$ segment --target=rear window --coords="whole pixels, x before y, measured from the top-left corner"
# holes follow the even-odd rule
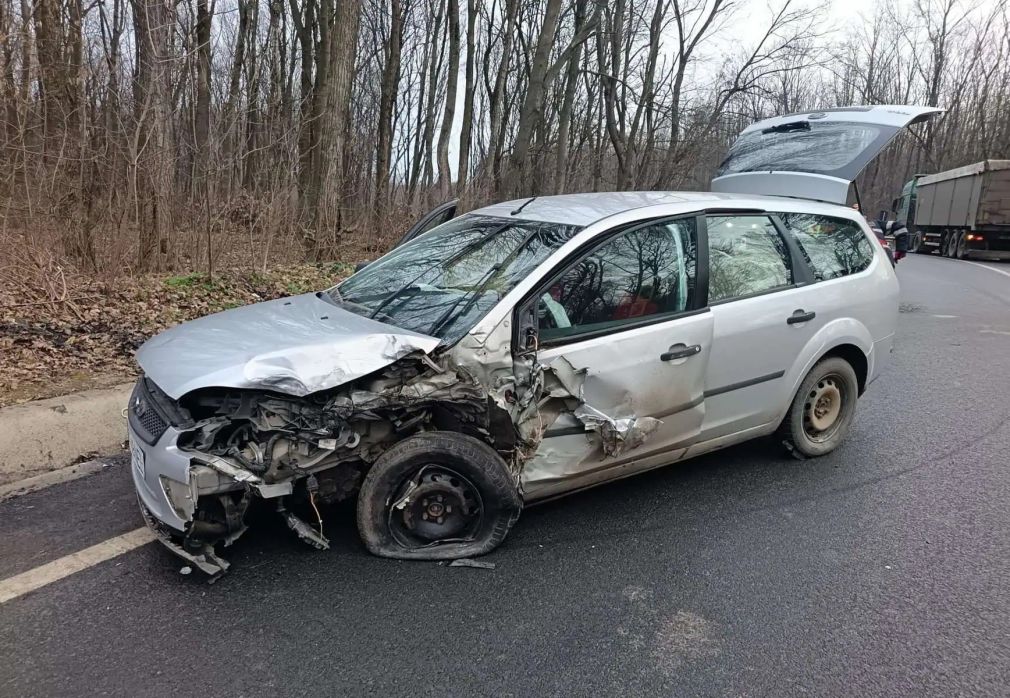
[[[815,279],[819,281],[836,278],[860,272],[868,267],[873,258],[873,246],[858,223],[847,219],[810,214],[786,213],[779,215],[786,227],[793,235],[814,273]]]
[[[751,131],[740,136],[733,144],[727,157],[720,166],[717,176],[748,172],[779,171],[790,171],[837,175],[849,178],[847,170],[851,168],[857,173],[865,165],[865,161],[877,153],[880,146],[873,146],[882,138],[890,138],[894,131],[874,124],[832,121],[817,122],[800,119],[768,129]]]

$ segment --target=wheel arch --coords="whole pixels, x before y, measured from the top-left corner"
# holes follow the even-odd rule
[[[865,391],[869,373],[869,362],[868,358],[858,346],[848,343],[844,343],[836,346],[822,355],[817,361],[836,356],[845,360],[851,365],[856,373],[859,387],[859,395],[861,396]]]
[[[859,384],[859,395],[863,394],[873,371],[873,359],[871,354],[873,350],[874,342],[871,334],[867,327],[853,318],[840,318],[826,325],[809,341],[793,366],[786,375],[787,394],[782,396],[782,408],[777,416],[776,423],[784,417],[801,383],[813,367],[820,361],[830,356],[838,356],[849,362],[856,372]]]

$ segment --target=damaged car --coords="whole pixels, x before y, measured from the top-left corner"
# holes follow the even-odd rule
[[[780,117],[753,125],[740,136],[713,182],[713,193],[636,192],[563,195],[500,203],[455,217],[455,204],[433,212],[393,250],[328,290],[238,308],[182,324],[149,340],[136,354],[142,373],[128,406],[132,472],[144,517],[168,548],[211,576],[228,569],[221,551],[246,531],[252,506],[271,509],[304,543],[322,549],[330,546],[323,505],[344,500],[355,502],[359,535],[370,553],[400,559],[452,559],[484,555],[503,541],[525,505],[611,481],[760,436],[776,434],[795,454],[811,458],[835,450],[852,427],[858,397],[879,374],[890,352],[898,312],[896,276],[862,216],[845,206],[851,181],[902,127],[938,112],[916,107],[861,107]]]

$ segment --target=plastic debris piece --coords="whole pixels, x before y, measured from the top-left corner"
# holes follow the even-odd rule
[[[471,559],[469,558],[462,558],[453,560],[449,564],[450,567],[466,567],[482,569],[488,569],[492,570],[496,568],[496,564],[492,562]]]

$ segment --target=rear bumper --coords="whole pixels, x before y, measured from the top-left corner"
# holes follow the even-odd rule
[[[867,386],[878,378],[889,361],[893,348],[894,333],[888,336],[874,342],[872,346],[868,357]]]

